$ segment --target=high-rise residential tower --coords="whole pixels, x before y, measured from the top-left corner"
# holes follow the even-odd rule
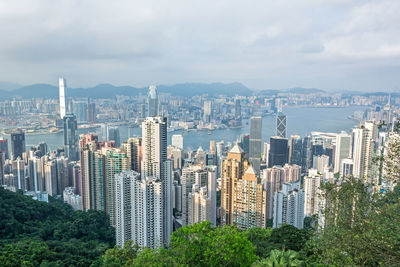
[[[283,224],[289,224],[294,226],[302,230],[304,223],[304,191],[300,187],[300,181],[293,183],[286,183],[282,185],[282,190],[275,193],[274,199],[273,224],[273,228],[276,228]]]
[[[365,182],[372,182],[372,160],[375,141],[377,134],[377,126],[372,122],[364,122],[361,126],[353,130],[353,163],[354,161],[353,170],[353,176],[364,179]]]
[[[155,85],[151,85],[149,88],[148,97],[147,102],[148,100],[148,117],[155,117],[159,115],[159,103],[157,89]]]
[[[139,174],[133,171],[125,171],[115,176],[115,193],[116,197],[114,201],[116,209],[115,218],[116,216],[116,243],[121,246],[127,241],[131,240],[140,247],[159,248],[165,244],[164,237],[165,226],[163,224],[163,195],[162,182],[158,179],[153,177],[141,178]]]
[[[60,79],[59,77],[59,104],[60,118],[63,119],[66,114],[67,110],[66,101],[66,90],[67,86],[66,79],[65,80],[62,76]]]
[[[321,195],[320,187],[322,183],[323,178],[321,174],[319,174],[317,170],[313,169],[309,169],[309,174],[305,177],[304,178],[304,183],[305,199],[304,212],[305,216],[310,216],[318,214],[320,205],[320,201]]]
[[[142,167],[141,169],[142,179],[147,179],[148,177],[152,177],[161,181],[162,186],[163,216],[163,241],[165,244],[169,242],[169,238],[172,231],[172,179],[173,163],[171,160],[167,160],[167,118],[163,117],[148,117],[142,124]]]
[[[258,174],[260,170],[261,154],[261,150],[262,128],[262,118],[260,117],[252,117],[250,121],[250,143],[249,160],[256,172]]]
[[[222,164],[221,177],[221,225],[233,225],[233,219],[234,205],[233,198],[235,181],[241,178],[247,169],[249,164],[245,156],[244,150],[237,144],[229,152],[227,158],[223,160]]]

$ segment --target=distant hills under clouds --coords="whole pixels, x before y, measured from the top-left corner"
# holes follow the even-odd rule
[[[177,96],[191,96],[207,94],[211,96],[224,95],[230,96],[239,95],[249,96],[254,94],[273,95],[286,92],[305,94],[324,92],[323,90],[302,88],[295,88],[283,90],[264,90],[258,91],[250,89],[241,83],[236,82],[234,83],[185,83],[166,86],[168,85],[158,85],[157,88],[159,93],[168,93]],[[0,82],[0,99],[7,99],[15,97],[20,97],[25,99],[42,97],[43,98],[54,98],[58,97],[58,87],[50,84],[35,84],[21,87],[15,84]],[[68,88],[68,95],[72,97],[90,97],[109,98],[118,95],[134,96],[140,94],[146,94],[148,89],[149,88],[138,88],[130,86],[115,86],[111,84],[100,84],[93,87],[83,88]]]
[[[247,96],[254,95],[275,95],[281,93],[294,93],[301,94],[326,93],[322,90],[313,88],[305,88],[299,87],[281,90],[253,90],[240,83],[237,82],[233,83],[184,83],[167,86],[168,85],[157,85],[158,93],[168,93],[177,96],[191,96],[207,94],[211,96],[224,95],[230,96],[239,95]],[[33,98],[54,98],[58,97],[58,87],[50,84],[36,84],[20,87],[22,86],[12,83],[0,82],[0,99],[9,99],[14,97],[18,97],[26,99]],[[68,88],[68,95],[72,97],[83,97],[106,98],[110,98],[118,95],[135,96],[139,94],[147,94],[148,88],[138,88],[130,86],[115,86],[111,84],[100,84],[93,87],[83,88]],[[355,92],[350,93],[355,95]]]

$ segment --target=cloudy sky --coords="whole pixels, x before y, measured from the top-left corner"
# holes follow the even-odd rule
[[[298,86],[319,88],[329,90],[392,91],[400,89],[400,0],[306,0],[302,1],[287,0],[239,1],[233,0],[169,1],[76,0],[16,1],[0,0],[0,81],[16,82],[20,84],[47,83],[56,84],[59,75],[66,76],[70,87],[89,86],[105,82],[120,85],[145,86],[149,84],[169,84],[185,82],[241,82],[253,89],[278,89]]]

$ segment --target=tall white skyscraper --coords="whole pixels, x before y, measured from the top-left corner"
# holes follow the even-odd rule
[[[334,165],[334,172],[336,173],[341,172],[342,165],[342,161],[350,156],[351,142],[351,136],[345,132],[341,132],[341,133],[337,135],[336,140],[335,158]]]
[[[300,187],[300,181],[293,183],[286,183],[282,185],[282,190],[275,193],[274,202],[274,206],[273,227],[276,228],[283,224],[289,224],[294,226],[302,230],[304,223],[304,191]]]
[[[172,146],[179,147],[177,148],[183,149],[183,136],[179,134],[175,135],[172,135]]]
[[[60,116],[62,120],[66,114],[66,92],[67,86],[66,79],[61,77],[60,79],[59,77],[59,104]]]
[[[159,106],[157,89],[155,85],[151,85],[149,88],[148,97],[148,117],[154,117],[159,115]]]
[[[167,244],[173,227],[172,222],[173,218],[172,211],[172,181],[173,161],[167,159],[167,118],[163,117],[148,117],[142,124],[142,166],[141,170],[142,174],[142,179],[146,179],[149,177],[160,180],[162,184],[163,214],[163,242]]]

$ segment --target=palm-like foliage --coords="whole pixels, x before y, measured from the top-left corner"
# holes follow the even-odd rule
[[[298,253],[294,251],[290,250],[285,251],[281,250],[272,250],[269,257],[260,261],[255,262],[252,267],[292,267],[303,266],[303,261],[299,260],[298,257]]]

